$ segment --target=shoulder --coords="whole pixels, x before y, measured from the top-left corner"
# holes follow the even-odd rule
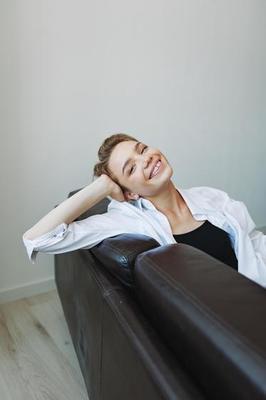
[[[185,190],[186,195],[196,204],[201,206],[207,209],[219,209],[223,208],[230,198],[227,192],[218,188],[207,186],[198,186],[196,187],[192,187]]]
[[[212,194],[227,195],[227,193],[221,189],[215,187],[205,186],[197,186],[186,189],[186,190],[197,193],[208,194]]]

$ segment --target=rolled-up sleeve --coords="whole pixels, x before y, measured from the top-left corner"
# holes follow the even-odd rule
[[[245,235],[246,235],[250,238],[252,245],[254,249],[254,253],[257,260],[258,270],[258,276],[257,283],[262,284],[265,288],[266,276],[266,235],[262,232],[257,229],[255,223],[250,214],[245,204],[241,201],[236,200],[228,198],[226,205],[226,210],[230,212],[237,220],[239,224]]]
[[[41,252],[49,254],[57,254],[71,251],[79,249],[88,249],[99,243],[106,238],[124,232],[119,223],[118,225],[116,220],[107,213],[104,214],[94,215],[82,220],[73,222],[69,224],[63,222],[50,231],[32,240],[26,239],[23,234],[22,239],[27,251],[28,256],[30,261],[35,264],[37,253]]]

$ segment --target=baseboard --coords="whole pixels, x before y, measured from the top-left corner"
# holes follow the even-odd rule
[[[32,282],[28,284],[1,290],[0,291],[0,304],[25,298],[35,295],[47,292],[51,290],[56,289],[56,286],[54,277],[50,277],[50,278],[39,281]]]

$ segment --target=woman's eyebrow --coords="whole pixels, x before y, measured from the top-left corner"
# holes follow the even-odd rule
[[[122,174],[124,174],[124,171],[126,167],[131,160],[129,157],[129,160],[128,158],[124,164],[123,168],[122,169]],[[142,144],[141,142],[137,142],[134,147],[134,150],[137,152],[138,151],[138,147]]]

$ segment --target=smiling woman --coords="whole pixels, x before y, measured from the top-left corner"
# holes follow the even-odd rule
[[[170,179],[173,173],[173,170],[165,156],[162,154],[160,150],[143,143],[135,138],[125,134],[117,134],[105,139],[98,152],[100,162],[95,165],[94,170],[95,177],[105,173],[115,182],[121,187],[126,200],[135,200],[141,197],[156,202],[166,189],[169,197],[170,192],[177,198],[176,190]],[[183,203],[183,199],[179,198],[180,207]]]
[[[98,150],[99,161],[94,166],[93,172],[96,179],[52,210],[22,236],[30,259],[34,261],[38,251],[54,254],[81,249],[88,249],[96,245],[106,238],[124,233],[141,234],[152,237],[161,245],[181,242],[198,248],[216,258],[261,285],[266,287],[266,235],[255,229],[255,225],[245,205],[240,201],[233,200],[222,190],[204,186],[187,189],[176,188],[172,180],[173,170],[164,154],[158,149],[124,133],[118,133],[106,138]],[[111,199],[106,213],[91,216],[82,220],[75,221],[81,214],[106,197]]]

